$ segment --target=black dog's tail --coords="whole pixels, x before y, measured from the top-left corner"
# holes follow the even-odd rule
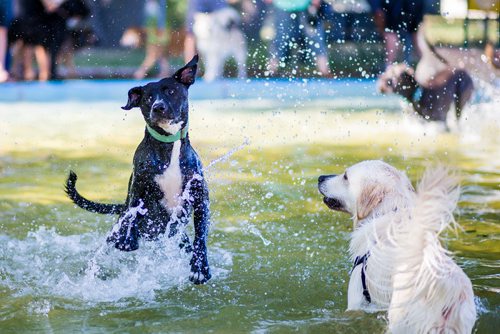
[[[79,194],[75,187],[77,178],[77,174],[72,171],[70,171],[68,178],[65,185],[65,191],[70,199],[78,206],[82,208],[91,212],[102,214],[119,214],[124,211],[125,207],[123,204],[104,204],[95,202],[88,200]]]

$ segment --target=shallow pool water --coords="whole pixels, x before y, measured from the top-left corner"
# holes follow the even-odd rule
[[[351,266],[347,250],[352,223],[347,215],[330,211],[324,205],[316,187],[318,174],[342,172],[345,167],[364,159],[382,159],[405,171],[414,183],[429,164],[444,163],[458,171],[463,178],[462,196],[456,216],[464,231],[445,235],[445,243],[473,282],[479,316],[475,331],[479,333],[495,333],[500,323],[500,241],[500,167],[498,93],[493,98],[479,101],[469,109],[459,129],[444,133],[437,126],[421,124],[411,117],[403,114],[399,105],[388,107],[382,97],[379,105],[359,106],[348,98],[307,101],[230,100],[196,101],[191,104],[190,138],[205,164],[211,192],[212,223],[208,245],[213,277],[205,286],[194,286],[188,281],[189,257],[181,253],[171,239],[142,244],[137,252],[123,253],[105,246],[105,236],[116,218],[89,213],[73,206],[63,193],[63,184],[70,168],[79,174],[79,190],[88,198],[108,202],[124,201],[133,152],[145,128],[138,110],[125,113],[119,108],[125,101],[0,104],[0,333],[104,333],[158,333],[163,332],[268,333],[306,332],[311,333],[383,333],[386,321],[383,313],[345,312],[348,274]]]

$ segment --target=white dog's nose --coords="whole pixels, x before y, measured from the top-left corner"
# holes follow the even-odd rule
[[[336,174],[332,174],[330,175],[323,175],[319,176],[318,180],[318,184],[320,184],[324,182],[325,181],[330,178],[338,176]]]

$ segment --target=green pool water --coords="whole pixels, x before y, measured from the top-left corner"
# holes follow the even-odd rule
[[[405,171],[414,184],[428,165],[444,162],[462,175],[462,196],[455,214],[464,231],[444,235],[444,242],[472,280],[479,314],[475,329],[476,333],[496,333],[500,323],[499,235],[500,191],[499,118],[493,105],[478,106],[459,130],[444,134],[433,126],[419,124],[396,108],[389,110],[377,107],[346,107],[328,100],[286,104],[268,101],[195,101],[191,107],[190,138],[205,165],[211,193],[212,224],[208,244],[213,277],[205,286],[194,286],[188,281],[189,257],[182,255],[170,241],[144,244],[138,252],[122,253],[104,248],[105,235],[116,218],[89,213],[73,206],[63,193],[63,184],[70,168],[79,174],[79,190],[87,197],[104,202],[122,202],[125,197],[133,152],[143,133],[144,125],[138,110],[123,113],[120,107],[124,101],[89,103],[30,103],[0,104],[0,333],[384,333],[386,321],[383,313],[345,312],[348,274],[351,266],[347,252],[352,223],[347,215],[330,211],[324,205],[316,187],[319,174],[340,172],[346,167],[364,159],[382,159]],[[98,268],[109,273],[104,277],[95,274]]]

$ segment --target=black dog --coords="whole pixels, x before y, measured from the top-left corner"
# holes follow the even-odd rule
[[[198,60],[196,55],[192,60],[171,77],[139,87],[129,89],[127,105],[121,108],[128,110],[139,106],[146,122],[145,136],[135,152],[133,163],[133,171],[129,182],[127,199],[124,205],[103,204],[90,201],[79,195],[75,187],[76,175],[71,171],[66,184],[66,192],[76,205],[89,211],[104,214],[120,214],[118,221],[113,227],[107,241],[122,251],[132,251],[137,249],[139,239],[154,240],[166,232],[170,238],[178,233],[179,227],[188,223],[192,212],[194,216],[194,226],[195,234],[192,249],[186,234],[182,234],[180,247],[192,252],[190,280],[197,284],[203,284],[211,278],[207,255],[206,242],[209,224],[209,194],[207,185],[203,175],[202,165],[196,153],[190,144],[188,133],[188,87],[194,83]]]
[[[448,69],[438,74],[439,83],[424,87],[418,84],[415,78],[413,69],[403,64],[395,64],[388,67],[386,71],[381,75],[378,81],[379,90],[383,93],[395,93],[400,95],[410,102],[417,113],[427,120],[446,122],[447,113],[450,109],[452,103],[454,103],[457,120],[460,119],[461,114],[465,105],[471,97],[474,89],[473,81],[468,73],[463,70]]]

